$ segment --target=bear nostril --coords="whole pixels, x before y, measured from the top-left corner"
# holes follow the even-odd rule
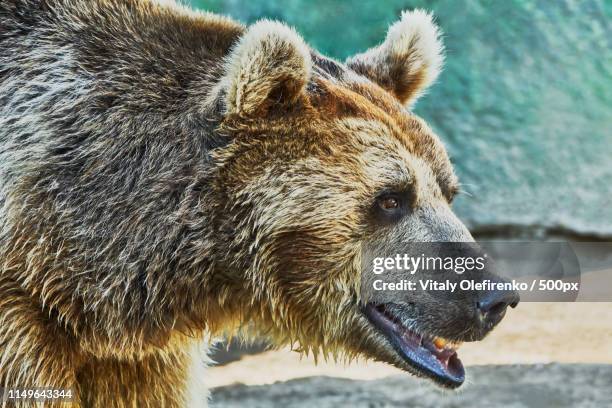
[[[485,311],[485,310],[482,309],[480,310],[489,315],[498,315],[504,312],[504,311],[508,305],[505,303],[499,302],[501,303],[497,303],[494,305],[489,309]]]
[[[520,298],[517,292],[511,291],[490,291],[483,296],[476,304],[477,310],[480,312],[482,319],[491,325],[498,323],[501,319],[507,307],[510,306],[514,308],[519,303]]]

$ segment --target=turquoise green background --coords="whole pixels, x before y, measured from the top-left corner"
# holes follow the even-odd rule
[[[424,117],[445,141],[467,193],[458,198],[455,207],[462,218],[477,232],[507,233],[513,231],[532,236],[558,234],[612,237],[612,28],[612,1],[592,0],[577,1],[559,0],[460,1],[456,0],[411,1],[389,0],[343,1],[191,0],[194,7],[228,15],[246,23],[265,17],[282,20],[297,28],[311,45],[329,56],[342,60],[383,40],[388,26],[406,9],[425,8],[433,11],[444,33],[447,55],[446,67],[437,84],[415,105],[415,112]]]

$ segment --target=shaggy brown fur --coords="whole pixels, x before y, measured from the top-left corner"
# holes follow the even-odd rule
[[[295,32],[281,23],[263,21],[247,28],[230,20],[176,6],[161,6],[145,0],[0,0],[0,386],[73,388],[77,405],[92,407],[148,407],[205,405],[206,399],[199,369],[205,356],[198,345],[226,332],[254,330],[280,345],[290,343],[307,352],[370,356],[418,373],[395,353],[359,310],[360,249],[368,237],[388,230],[371,213],[380,191],[410,191],[411,226],[402,229],[413,240],[471,240],[469,234],[448,208],[458,186],[443,146],[426,124],[405,109],[439,73],[442,48],[430,16],[421,12],[404,15],[382,45],[342,65],[311,50]],[[485,331],[460,329],[444,333],[449,337],[481,337]]]

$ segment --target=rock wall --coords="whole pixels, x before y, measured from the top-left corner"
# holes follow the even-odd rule
[[[483,366],[468,367],[469,383],[456,392],[445,392],[408,375],[391,377],[373,381],[355,381],[347,379],[324,377],[312,377],[269,385],[255,386],[235,385],[213,389],[211,407],[236,408],[242,407],[259,408],[289,407],[296,408],[335,408],[342,407],[365,408],[399,407],[428,408],[456,408],[460,407],[481,408],[499,407],[528,408],[554,407],[559,408],[592,407],[611,407],[612,367],[608,365],[552,365]]]

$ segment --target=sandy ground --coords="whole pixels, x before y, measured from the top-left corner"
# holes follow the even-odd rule
[[[498,327],[483,342],[463,344],[458,354],[466,366],[500,364],[526,364],[558,362],[563,363],[579,363],[612,364],[612,303],[521,303],[517,309],[510,310]],[[278,350],[245,357],[228,365],[209,368],[208,379],[209,387],[217,387],[237,383],[252,385],[266,384],[311,376],[326,376],[362,380],[373,380],[403,373],[393,367],[380,363],[360,361],[347,365],[331,362],[320,362],[316,364],[310,359],[289,350]]]

